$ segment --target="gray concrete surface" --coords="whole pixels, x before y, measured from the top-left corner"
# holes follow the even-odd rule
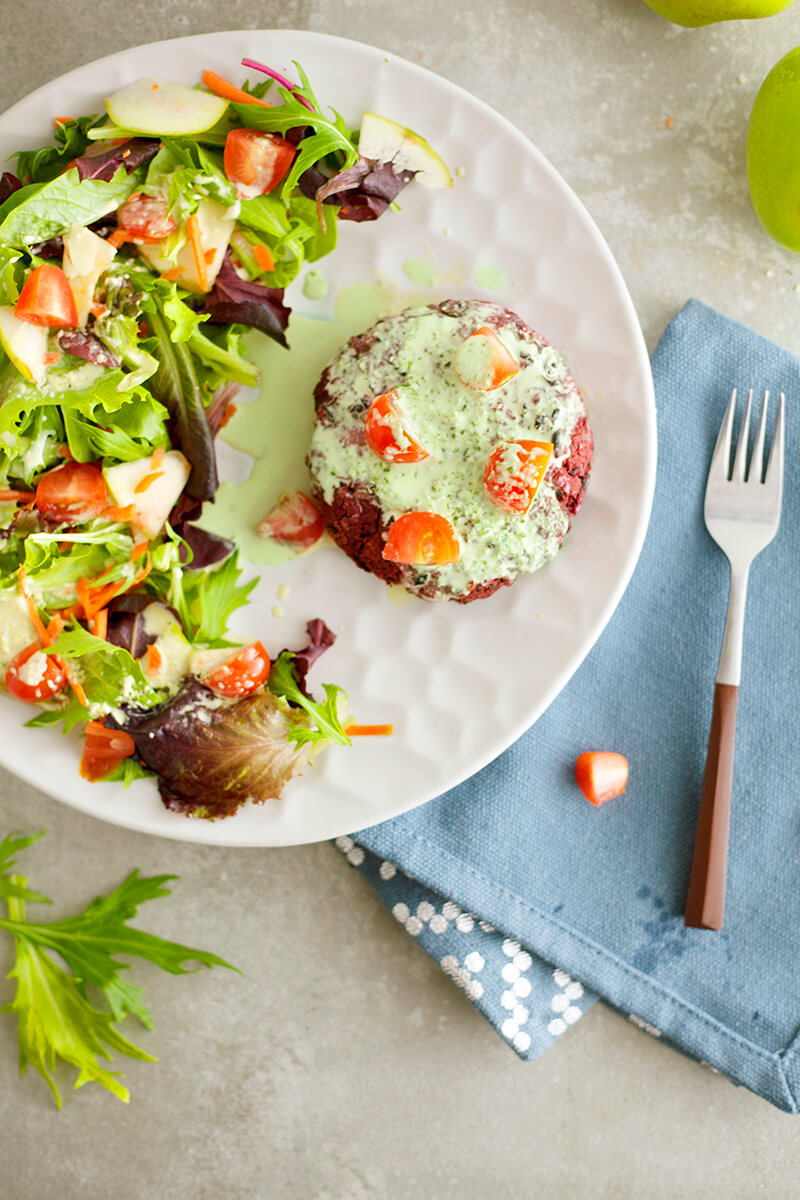
[[[129,1065],[132,1100],[127,1108],[94,1087],[71,1096],[60,1114],[37,1077],[17,1080],[14,1022],[0,1016],[0,1200],[66,1200],[113,1196],[118,1200],[371,1200],[384,1197],[477,1200],[487,1197],[707,1198],[794,1197],[800,1187],[800,1124],[676,1054],[599,1005],[536,1064],[521,1064],[328,845],[280,851],[218,851],[148,839],[82,817],[8,776],[0,776],[0,829],[51,830],[26,859],[30,873],[64,913],[119,881],[133,867],[181,875],[173,897],[150,908],[149,928],[223,953],[245,971],[244,979],[221,971],[179,979],[143,971],[157,1027],[143,1042],[162,1061]],[[679,32],[635,0],[503,0],[435,5],[423,0],[275,0],[70,2],[4,0],[0,107],[71,67],[135,42],[223,28],[301,27],[356,37],[420,62],[489,101],[531,136],[586,201],[622,266],[651,347],[672,312],[693,294],[800,351],[800,260],[774,246],[761,232],[749,207],[743,161],[747,116],[760,79],[781,55],[800,42],[800,6],[768,21]],[[11,966],[8,947],[0,943],[0,971]]]

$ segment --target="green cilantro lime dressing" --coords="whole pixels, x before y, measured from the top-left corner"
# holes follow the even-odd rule
[[[303,293],[305,297],[311,300],[320,300],[327,296],[329,289],[328,281],[322,272],[316,269],[311,269],[305,276],[303,284]]]
[[[435,579],[440,590],[456,596],[468,592],[473,585],[538,569],[556,553],[570,524],[550,481],[544,480],[527,515],[511,514],[492,503],[482,484],[488,458],[499,442],[526,439],[554,443],[554,464],[566,458],[575,425],[583,411],[581,399],[560,355],[509,323],[503,326],[499,337],[522,368],[511,380],[493,391],[480,392],[463,385],[452,366],[465,337],[498,315],[496,306],[477,301],[460,303],[456,317],[427,307],[412,308],[382,323],[371,348],[357,352],[347,345],[331,364],[330,387],[336,398],[333,424],[315,426],[311,447],[313,478],[329,502],[341,481],[364,481],[389,519],[414,510],[435,511],[453,524],[462,551],[458,562],[441,568],[418,568],[420,579]],[[376,457],[359,436],[370,400],[393,387],[409,426],[430,456],[414,464],[389,464]]]
[[[507,280],[507,274],[504,269],[494,266],[484,264],[476,266],[473,271],[473,278],[479,286],[488,290],[502,291],[506,286]]]
[[[314,389],[327,362],[348,338],[399,306],[397,297],[378,284],[357,284],[338,293],[334,319],[318,320],[292,314],[287,334],[291,350],[286,350],[258,333],[249,334],[245,342],[247,356],[260,368],[262,381],[258,397],[249,403],[241,403],[220,436],[233,447],[255,459],[249,477],[242,483],[223,482],[213,503],[205,506],[200,524],[207,529],[236,540],[244,557],[255,564],[277,564],[297,557],[292,549],[256,535],[256,525],[276,503],[281,492],[299,489],[309,494],[309,478],[305,462],[314,422]]]

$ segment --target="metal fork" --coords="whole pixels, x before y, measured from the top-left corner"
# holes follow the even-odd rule
[[[783,485],[785,397],[781,393],[766,473],[762,479],[769,392],[765,392],[748,473],[747,454],[753,391],[749,392],[732,468],[730,458],[737,393],[734,388],[724,417],[710,465],[705,497],[704,513],[707,530],[729,559],[731,570],[729,605],[717,677],[684,924],[691,927],[720,930],[723,921],[738,690],[741,678],[743,630],[748,576],[752,560],[773,540],[780,521]]]

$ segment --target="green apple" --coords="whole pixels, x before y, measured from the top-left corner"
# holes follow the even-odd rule
[[[444,162],[426,141],[417,134],[393,121],[370,112],[364,112],[359,137],[359,151],[363,157],[381,162],[389,162],[398,170],[407,170],[415,172],[415,179],[426,187],[437,188],[452,187],[452,179]]]
[[[751,199],[757,215],[766,232],[779,243],[795,251],[800,251],[800,46],[781,59],[765,78],[756,97],[750,117],[747,140],[747,173]]]
[[[0,344],[14,365],[24,378],[38,384],[42,382],[46,373],[45,356],[47,352],[47,328],[22,320],[16,316],[12,306],[0,306]]]
[[[772,16],[790,6],[795,0],[644,0],[660,16],[676,24],[687,27],[697,27],[728,20],[761,18]]]
[[[195,134],[208,130],[220,119],[228,105],[227,101],[207,92],[203,92],[178,84],[150,78],[140,78],[107,98],[105,102],[108,113],[115,125],[123,129],[145,134],[178,136]]]
[[[200,282],[193,250],[189,242],[185,242],[174,258],[167,258],[160,243],[138,245],[138,251],[159,274],[176,267],[183,268],[177,282],[181,287],[197,294],[202,294],[211,288],[222,264],[228,244],[235,227],[235,220],[225,215],[226,210],[216,202],[203,200],[199,204],[196,212],[201,248],[204,253],[213,252],[213,258],[206,265],[207,284],[205,288]]]
[[[171,450],[165,453],[154,469],[152,456],[106,468],[103,472],[109,492],[115,504],[121,507],[133,506],[132,523],[152,540],[159,535],[174,505],[188,480],[191,468],[186,458],[180,451]],[[151,475],[155,477],[143,489],[141,484]]]

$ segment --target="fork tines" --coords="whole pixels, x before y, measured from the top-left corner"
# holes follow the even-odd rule
[[[749,389],[738,441],[732,464],[731,459],[732,436],[738,389],[734,388],[720,429],[713,456],[710,471],[724,473],[725,478],[730,481],[769,483],[775,482],[780,489],[782,482],[785,395],[781,393],[774,425],[769,457],[765,475],[763,463],[770,392],[765,389],[752,453],[748,467],[747,455],[753,396],[753,388]]]

